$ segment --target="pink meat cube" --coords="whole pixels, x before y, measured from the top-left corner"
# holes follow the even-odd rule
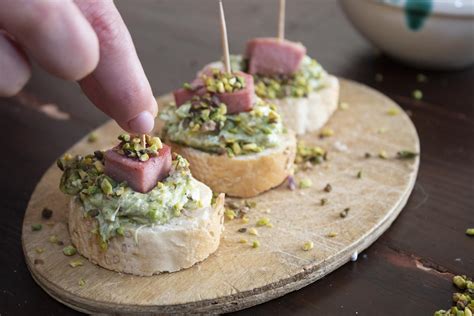
[[[234,73],[244,78],[246,84],[244,89],[230,93],[214,93],[222,104],[223,102],[227,107],[227,113],[232,114],[249,111],[253,108],[254,98],[254,78],[250,75],[239,71]],[[195,95],[203,95],[207,92],[205,88],[202,88],[203,84],[201,78],[196,78],[191,85],[196,90],[189,90],[183,88],[173,91],[175,102],[178,107],[187,101],[188,101]],[[204,70],[204,74],[208,74],[212,72],[212,68]]]
[[[247,42],[246,53],[246,57],[249,58],[249,65],[248,72],[253,75],[257,74],[266,75],[278,75],[282,74],[289,75],[297,72],[306,53],[306,49],[302,44],[276,38],[256,38]]]
[[[119,154],[113,149],[106,151],[105,156],[105,174],[109,176],[113,179],[119,182],[126,181],[129,186],[134,190],[142,193],[146,193],[155,187],[157,183],[168,176],[171,168],[172,157],[171,156],[171,148],[163,143],[163,148],[158,151],[158,155],[144,162],[137,159],[129,158]]]

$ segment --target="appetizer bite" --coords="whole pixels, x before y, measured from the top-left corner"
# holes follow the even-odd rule
[[[160,138],[147,136],[141,138],[124,134],[119,137],[120,143],[115,147],[104,152],[98,151],[86,157],[66,155],[58,160],[58,166],[63,172],[60,184],[60,190],[71,197],[68,224],[71,239],[78,252],[94,263],[111,270],[143,276],[176,271],[190,267],[196,263],[205,259],[218,248],[221,233],[223,229],[223,193],[214,199],[210,188],[193,178],[187,160],[179,155],[172,153],[170,147],[161,143]]]
[[[241,71],[254,75],[255,91],[258,97],[276,104],[285,121],[285,125],[294,130],[298,135],[320,129],[329,119],[337,108],[339,96],[339,83],[337,78],[328,74],[316,60],[306,55],[306,48],[300,43],[292,42],[284,39],[284,14],[280,14],[280,30],[278,38],[257,38],[250,40],[247,44],[244,56],[232,56],[232,70]],[[207,65],[201,73],[213,68],[222,69],[222,62],[217,62]],[[279,9],[284,12],[284,5]]]
[[[270,189],[282,183],[289,174],[295,157],[296,140],[293,132],[285,129],[280,116],[274,105],[255,96],[253,77],[242,72],[231,72],[228,62],[225,70],[216,69],[205,71],[197,79],[174,92],[175,102],[165,109],[159,116],[165,123],[162,131],[164,140],[171,145],[174,150],[189,160],[191,169],[195,177],[208,185],[215,191],[238,197],[251,197]]]

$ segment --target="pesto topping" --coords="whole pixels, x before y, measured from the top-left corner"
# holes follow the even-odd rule
[[[181,211],[185,209],[191,211],[203,207],[203,202],[209,205],[210,201],[201,201],[197,182],[192,177],[188,163],[185,159],[178,155],[173,159],[171,173],[163,182],[159,182],[156,187],[146,194],[139,193],[129,188],[126,182],[118,183],[103,173],[103,152],[97,152],[94,154],[83,157],[66,155],[58,161],[58,165],[64,172],[61,179],[60,190],[66,194],[76,196],[78,201],[82,205],[86,215],[97,219],[99,224],[96,232],[100,237],[101,246],[106,249],[108,240],[115,236],[123,236],[128,226],[132,227],[166,224],[173,218],[181,216]]]
[[[284,75],[268,76],[258,75],[254,76],[255,84],[255,92],[259,97],[267,99],[280,99],[288,97],[292,97],[296,98],[307,97],[310,93],[323,87],[322,83],[327,74],[319,63],[315,60],[307,56],[305,56],[298,71],[294,74],[290,75]],[[247,61],[243,60],[241,56],[234,56],[231,60],[233,68],[245,71],[247,70]]]
[[[125,156],[129,158],[139,159],[141,161],[147,161],[150,157],[154,157],[158,155],[158,151],[163,147],[162,143],[159,137],[153,137],[146,134],[143,138],[139,136],[132,136],[128,134],[121,134],[118,138],[121,142],[114,150],[119,154]]]
[[[257,153],[265,149],[277,146],[279,141],[279,137],[284,131],[282,121],[274,105],[258,99],[251,111],[234,114],[227,114],[227,106],[219,101],[217,97],[207,94],[201,97],[196,96],[179,107],[172,104],[160,113],[160,118],[165,121],[164,136],[173,142],[211,153],[222,154],[227,153],[230,157],[242,155]]]

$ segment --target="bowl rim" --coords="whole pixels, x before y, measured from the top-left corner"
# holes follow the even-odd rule
[[[432,0],[433,4],[431,15],[440,15],[453,16],[474,17],[474,1],[468,0],[456,0],[446,1]],[[405,6],[406,0],[364,0],[364,1],[386,6],[401,10],[403,10]]]

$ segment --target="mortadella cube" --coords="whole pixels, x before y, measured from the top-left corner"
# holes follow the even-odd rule
[[[153,189],[157,183],[168,176],[171,168],[172,157],[171,154],[171,148],[163,143],[163,147],[158,151],[158,155],[149,158],[149,160],[143,162],[137,159],[129,158],[118,153],[117,153],[115,149],[111,149],[105,152],[105,174],[109,176],[113,179],[119,182],[126,181],[129,186],[134,190],[138,192],[145,193]]]
[[[249,41],[246,48],[246,56],[249,60],[248,72],[253,75],[257,74],[264,75],[290,75],[297,72],[306,53],[306,48],[300,43],[293,42],[286,40],[281,40],[277,38],[256,38]]]

